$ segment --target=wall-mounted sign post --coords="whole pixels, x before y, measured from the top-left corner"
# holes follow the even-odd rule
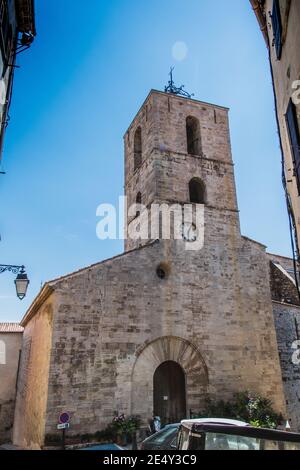
[[[65,437],[66,429],[69,429],[70,425],[70,417],[69,413],[65,412],[63,412],[59,417],[59,424],[57,425],[57,429],[62,430],[62,450],[65,450]]]

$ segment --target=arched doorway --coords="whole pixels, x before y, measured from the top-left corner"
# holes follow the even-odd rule
[[[186,384],[184,371],[180,365],[173,361],[166,361],[159,366],[155,371],[153,379],[153,394],[154,414],[161,417],[162,423],[174,423],[178,422],[186,417]]]
[[[154,409],[154,375],[156,370],[166,362],[172,361],[181,367],[184,374],[185,382],[185,393],[186,409],[198,412],[205,407],[208,398],[209,376],[207,367],[204,359],[199,349],[192,343],[186,339],[174,336],[165,336],[157,338],[150,342],[143,344],[136,352],[136,359],[132,369],[131,384],[131,401],[130,414],[136,415],[140,415],[144,423],[148,423],[149,418],[153,415]]]

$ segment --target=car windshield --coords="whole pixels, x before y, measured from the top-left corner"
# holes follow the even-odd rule
[[[160,431],[160,432],[153,436],[151,440],[155,441],[155,443],[159,444],[165,442],[166,438],[167,439],[176,433],[178,427],[172,426],[169,427],[164,429]]]

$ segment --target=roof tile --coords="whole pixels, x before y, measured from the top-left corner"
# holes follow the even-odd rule
[[[21,333],[25,330],[24,329],[20,324],[16,323],[0,323],[0,333]]]

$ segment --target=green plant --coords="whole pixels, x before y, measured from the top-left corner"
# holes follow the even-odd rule
[[[205,410],[197,417],[213,417],[237,419],[248,422],[250,424],[256,427],[260,427],[276,429],[283,420],[283,417],[274,411],[270,400],[259,395],[248,392],[243,392],[234,395],[233,401],[223,401],[223,400],[216,402],[208,401]]]
[[[86,443],[94,441],[101,442],[112,442],[115,435],[115,433],[111,425],[105,429],[92,434],[90,433],[72,435],[66,434],[66,440],[67,444],[70,443]],[[45,437],[45,446],[61,446],[61,434],[59,433],[57,434],[47,434]]]
[[[130,436],[137,432],[139,429],[141,425],[141,419],[139,416],[133,415],[127,417],[123,414],[119,415],[116,415],[112,423],[112,428],[118,436]]]

